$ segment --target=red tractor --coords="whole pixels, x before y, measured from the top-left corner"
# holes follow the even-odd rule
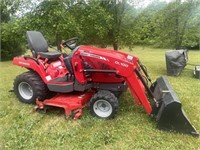
[[[187,118],[181,108],[181,104],[166,78],[162,76],[153,83],[145,68],[136,56],[132,56],[122,52],[97,48],[90,46],[77,46],[78,38],[73,38],[62,43],[62,47],[68,47],[71,51],[70,55],[63,54],[57,51],[48,51],[48,45],[42,34],[36,31],[27,31],[27,35],[28,45],[32,52],[32,56],[21,56],[13,58],[13,64],[27,68],[30,71],[28,71],[17,76],[14,82],[14,92],[21,102],[28,103],[37,103],[35,109],[45,111],[52,106],[64,108],[66,117],[72,116],[77,120],[82,114],[82,108],[89,104],[89,108],[92,115],[100,118],[109,119],[114,117],[117,112],[119,106],[118,99],[119,95],[129,88],[137,104],[143,106],[147,114],[157,120],[159,129],[170,130],[190,134],[197,136],[199,135]],[[151,83],[150,88],[147,83],[149,80]]]

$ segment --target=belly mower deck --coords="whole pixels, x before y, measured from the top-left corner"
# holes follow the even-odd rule
[[[76,93],[64,94],[58,94],[52,98],[51,99],[47,99],[43,101],[36,100],[36,104],[37,104],[34,108],[35,111],[40,110],[44,111],[45,113],[49,106],[59,107],[60,108],[64,108],[65,112],[65,114],[66,118],[67,118],[73,115],[75,120],[79,118],[82,114],[82,108],[83,108],[87,105],[94,93],[94,92],[90,91],[92,92]]]

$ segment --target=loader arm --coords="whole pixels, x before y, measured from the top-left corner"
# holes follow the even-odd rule
[[[140,66],[138,62],[139,60],[136,56],[132,56],[121,52],[109,50],[104,50],[92,47],[86,46],[81,46],[77,52],[76,55],[80,55],[82,59],[89,59],[90,61],[95,62],[102,63],[107,65],[115,71],[116,75],[124,78],[132,94],[136,101],[137,105],[141,105],[142,104],[147,114],[150,115],[152,111],[152,108],[148,99],[146,95],[146,90],[144,85],[138,76],[136,72],[137,70],[137,73],[140,69]]]

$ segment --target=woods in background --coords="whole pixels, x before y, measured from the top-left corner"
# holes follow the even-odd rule
[[[136,45],[146,45],[154,47],[171,48],[186,47],[198,49],[200,40],[200,0],[172,0],[171,2],[167,2],[164,0],[150,0],[148,6],[141,6],[141,1],[137,0],[39,0],[35,1],[27,0],[0,0],[1,4],[1,56],[2,60],[10,59],[14,56],[22,54],[26,49],[26,40],[25,33],[29,30],[36,30],[42,32],[49,44],[56,45],[59,50],[60,48],[60,44],[62,40],[77,36],[80,39],[81,43],[88,44],[93,44],[105,47],[108,45],[112,45],[114,50],[118,50],[120,46],[127,46],[130,48]]]

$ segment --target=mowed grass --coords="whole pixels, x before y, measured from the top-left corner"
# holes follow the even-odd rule
[[[120,106],[118,113],[114,119],[110,120],[103,120],[92,117],[89,112],[88,108],[84,108],[84,112],[82,117],[79,120],[75,121],[70,118],[66,120],[64,117],[64,112],[56,110],[49,111],[45,114],[38,113],[33,111],[34,105],[30,105],[19,102],[13,92],[7,92],[13,88],[13,81],[17,75],[25,71],[25,69],[12,65],[12,61],[0,62],[0,149],[25,149],[29,150],[36,149],[89,149],[130,149],[145,149],[152,150],[156,149],[160,150],[165,149],[181,149],[188,150],[195,149],[200,149],[200,143],[199,138],[195,138],[191,136],[176,133],[161,131],[156,128],[156,122],[147,116],[142,106],[141,107],[137,107],[134,100],[128,91],[119,98]],[[167,77],[178,96],[188,117],[197,130],[200,131],[199,115],[200,111],[200,80],[194,78],[192,70],[194,66],[187,66],[185,68],[179,77]],[[165,54],[166,49],[157,49],[136,47],[131,52],[125,49],[126,52],[138,56],[148,69],[148,71],[153,80],[162,75],[166,75]],[[200,51],[189,51],[189,63],[200,64]]]

